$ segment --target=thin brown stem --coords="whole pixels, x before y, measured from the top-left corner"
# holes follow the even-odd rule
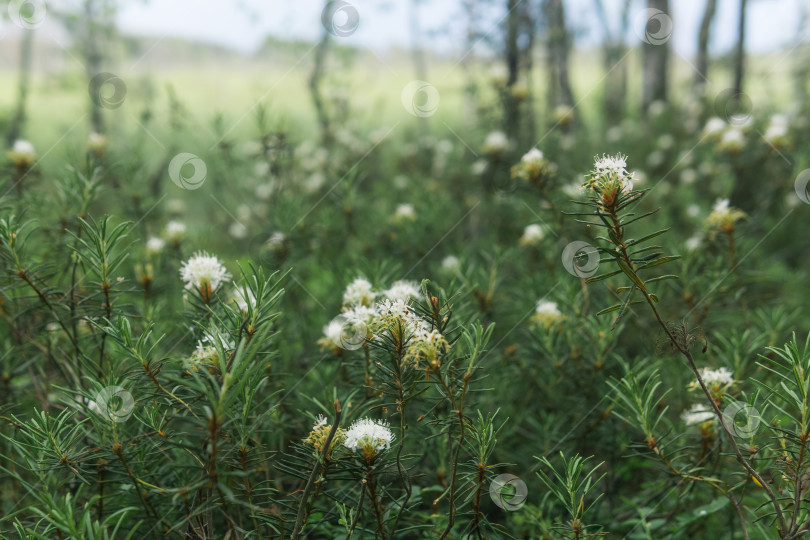
[[[318,457],[318,461],[314,466],[309,477],[300,502],[295,525],[291,539],[296,540],[299,538],[304,525],[307,514],[308,501],[316,480],[322,469],[325,466],[332,441],[339,427],[342,412],[339,401],[335,400],[334,405],[336,413],[335,420],[326,439]]]

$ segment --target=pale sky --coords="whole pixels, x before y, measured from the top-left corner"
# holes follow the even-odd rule
[[[134,33],[158,36],[170,35],[198,39],[226,45],[248,53],[254,51],[268,34],[284,38],[316,39],[321,31],[320,18],[324,0],[137,0],[123,2],[118,22],[122,30]],[[359,13],[359,27],[355,33],[345,39],[347,43],[382,49],[392,46],[409,46],[409,15],[411,0],[349,0]],[[750,0],[749,5],[747,35],[748,48],[752,52],[768,51],[792,43],[796,37],[799,3],[810,0]],[[459,0],[425,0],[419,10],[422,29],[431,34],[425,37],[425,45],[444,51],[451,51],[462,47],[463,23]],[[705,0],[671,0],[673,24],[672,43],[678,53],[689,56],[694,53],[698,25]],[[594,17],[593,0],[567,0],[569,25],[577,31],[577,43],[586,46],[600,42],[599,25]],[[713,52],[725,52],[732,47],[736,32],[738,0],[719,0],[712,45]],[[490,13],[481,30],[497,35],[497,21],[503,16],[505,0],[491,1]],[[611,14],[615,14],[622,0],[604,0]],[[638,13],[646,7],[644,0],[636,0],[632,13]]]

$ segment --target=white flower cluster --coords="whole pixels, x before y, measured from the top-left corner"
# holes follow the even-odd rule
[[[560,311],[556,302],[549,301],[541,299],[537,303],[535,315],[533,316],[532,320],[540,324],[544,328],[548,330],[564,320],[565,318]]]
[[[435,364],[440,353],[445,352],[449,347],[442,334],[416,312],[410,303],[421,295],[420,287],[415,282],[403,280],[396,281],[387,289],[381,292],[375,291],[371,283],[363,278],[356,278],[347,288],[343,295],[344,305],[342,312],[323,328],[324,337],[319,341],[324,348],[335,350],[357,348],[362,341],[382,332],[388,332],[397,340],[406,344],[406,358],[416,364],[421,358]]]
[[[738,209],[731,207],[729,199],[718,199],[715,204],[711,213],[706,220],[706,225],[712,229],[720,229],[725,231],[732,230],[735,222],[745,217],[745,213]]]
[[[393,435],[388,425],[384,423],[365,418],[354,422],[346,432],[345,437],[344,446],[353,451],[361,450],[366,457],[373,457],[378,452],[389,449],[390,445],[393,440]]]
[[[623,177],[628,175],[626,168],[626,156],[619,154],[612,156],[608,156],[603,154],[602,158],[595,156],[594,171],[600,175],[613,175]]]
[[[217,346],[226,353],[235,349],[235,343],[220,332],[215,330],[205,336],[197,342],[196,348],[189,360],[190,364],[195,367],[200,364],[210,364],[217,365],[219,361]]]
[[[633,190],[633,174],[627,171],[627,165],[626,156],[619,154],[608,156],[603,154],[601,158],[597,156],[594,159],[594,167],[583,186],[591,189],[598,193],[602,201],[602,206],[611,207],[615,204],[618,192],[629,193]]]
[[[714,141],[719,149],[731,153],[737,153],[741,151],[745,145],[746,141],[746,130],[750,128],[751,121],[750,117],[732,117],[731,124],[718,117],[711,117],[705,125],[703,131],[703,137]]]
[[[368,306],[373,302],[377,295],[377,293],[372,291],[372,284],[367,280],[363,278],[357,278],[347,286],[343,296],[343,301],[344,305],[361,305]]]
[[[390,300],[399,300],[406,301],[412,298],[418,298],[420,294],[419,288],[415,282],[401,280],[392,284],[390,288],[383,293],[386,298]]]
[[[733,373],[725,367],[717,369],[703,368],[701,371],[701,376],[708,387],[709,386],[721,386],[731,384],[734,382]]]
[[[199,291],[205,296],[218,289],[221,284],[230,281],[231,276],[223,265],[216,256],[212,256],[205,252],[197,252],[190,259],[183,263],[180,272],[181,277],[185,284],[185,288],[190,290],[195,289]]]
[[[534,147],[521,157],[521,162],[530,166],[541,166],[544,161],[544,155],[542,151]]]

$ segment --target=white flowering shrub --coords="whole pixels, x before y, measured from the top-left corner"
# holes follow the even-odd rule
[[[498,72],[460,84],[482,59],[478,52],[443,81],[417,81],[427,97],[441,93],[438,109],[428,111],[418,94],[399,118],[382,105],[400,104],[400,87],[377,102],[365,93],[389,83],[377,58],[329,33],[312,62],[343,66],[321,81],[316,114],[288,106],[286,85],[311,81],[292,72],[270,96],[274,105],[233,100],[250,112],[187,110],[183,85],[170,89],[127,75],[127,101],[118,111],[103,110],[106,126],[45,137],[62,126],[47,110],[31,109],[49,124],[10,136],[0,159],[0,538],[379,539],[538,538],[793,540],[810,537],[810,308],[805,298],[810,279],[806,232],[810,207],[807,107],[785,115],[780,104],[756,106],[752,115],[727,114],[707,97],[652,102],[643,118],[596,118],[598,91],[570,104],[539,100],[547,81]],[[372,64],[374,85],[358,84],[351,69]],[[32,94],[58,89],[63,78],[52,77]],[[535,3],[516,4],[521,17],[540,9]],[[351,20],[349,3],[329,4]]]

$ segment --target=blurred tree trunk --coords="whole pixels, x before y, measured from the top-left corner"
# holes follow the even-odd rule
[[[26,119],[27,98],[30,81],[33,45],[34,30],[29,28],[23,30],[20,52],[19,70],[18,93],[17,103],[12,121],[7,136],[7,140],[8,146],[11,146],[16,140],[20,138]]]
[[[643,46],[643,60],[642,114],[645,115],[650,104],[656,101],[667,101],[669,51],[669,42],[668,38],[659,44],[657,40],[645,39]],[[647,0],[647,9],[663,12],[669,16],[669,0]],[[658,24],[664,24],[659,20],[654,20],[647,23]],[[651,29],[654,34],[658,29]]]
[[[504,127],[507,135],[512,139],[517,131],[518,117],[517,103],[512,92],[512,89],[518,78],[519,60],[518,39],[519,31],[520,13],[517,8],[518,4],[521,0],[507,0],[507,10],[506,57],[506,63],[508,72],[508,76],[506,86],[506,91],[503,98],[504,102]]]
[[[706,4],[700,27],[698,38],[698,46],[696,60],[696,73],[693,85],[693,89],[696,95],[704,95],[708,78],[709,51],[708,49],[712,22],[716,12],[717,4],[717,0],[706,0]]]
[[[750,215],[759,210],[773,208],[770,200],[763,200],[762,195],[751,189],[750,183],[746,181],[747,171],[737,165],[735,172],[736,180],[730,198],[731,204],[742,210]],[[734,64],[733,98],[736,102],[738,110],[743,90],[743,86],[745,55],[745,25],[747,0],[740,0],[740,10],[738,22],[738,35],[735,53]]]
[[[744,74],[745,52],[745,34],[746,14],[747,0],[740,0],[740,9],[738,27],[738,37],[735,54],[734,75],[734,84],[733,88],[736,96],[742,95]]]
[[[421,45],[421,33],[418,10],[421,0],[411,0],[410,19],[410,34],[412,46],[411,49],[412,58],[417,79],[424,81],[426,80],[426,64],[424,51]]]
[[[565,22],[564,0],[544,0],[543,9],[548,24],[547,49],[550,75],[549,82],[548,104],[550,111],[560,105],[573,107],[575,103],[569,77],[569,63],[570,39]]]
[[[526,46],[523,51],[523,59],[526,81],[526,95],[525,99],[526,103],[527,131],[529,140],[533,142],[536,140],[536,126],[534,106],[533,76],[534,70],[534,49],[536,24],[532,16],[531,2],[529,0],[522,2],[521,11],[521,16],[524,21],[526,30]]]
[[[421,29],[419,19],[419,5],[422,0],[411,0],[410,5],[410,9],[409,26],[411,42],[411,55],[417,80],[426,81],[427,77],[427,72],[425,54],[422,43]],[[417,119],[418,128],[423,136],[428,133],[429,116],[422,116]]]
[[[99,30],[102,23],[99,19],[99,3],[95,0],[85,0],[84,5],[84,54],[86,65],[86,70],[88,81],[101,72],[102,68],[103,57],[99,43],[101,38]],[[93,131],[99,134],[104,134],[104,126],[101,106],[98,100],[91,99],[91,124]]]
[[[794,70],[795,99],[801,110],[803,110],[807,107],[809,99],[808,90],[808,80],[810,77],[810,45],[803,43],[803,38],[808,27],[808,19],[810,19],[810,6],[805,2],[800,5],[800,11],[795,42]]]
[[[325,66],[325,61],[330,42],[331,33],[324,27],[321,39],[316,48],[315,57],[313,68],[309,81],[309,87],[318,120],[321,130],[321,136],[323,144],[328,146],[331,141],[331,134],[330,123],[327,111],[320,92],[320,86]],[[332,10],[335,0],[326,0],[324,10],[327,11]]]
[[[471,118],[475,114],[476,108],[477,85],[475,79],[473,66],[475,57],[474,50],[477,36],[476,23],[476,14],[477,0],[464,0],[463,4],[463,8],[466,20],[465,51],[461,61],[461,67],[466,77],[465,88],[465,108]]]
[[[622,11],[618,33],[614,34],[610,28],[609,19],[602,0],[595,0],[595,5],[597,12],[597,18],[603,23],[604,43],[603,60],[605,72],[604,99],[604,116],[606,125],[615,125],[624,117],[625,103],[625,98],[627,91],[627,66],[625,60],[627,49],[624,38],[629,28],[629,16],[631,4],[631,0],[625,0]]]

